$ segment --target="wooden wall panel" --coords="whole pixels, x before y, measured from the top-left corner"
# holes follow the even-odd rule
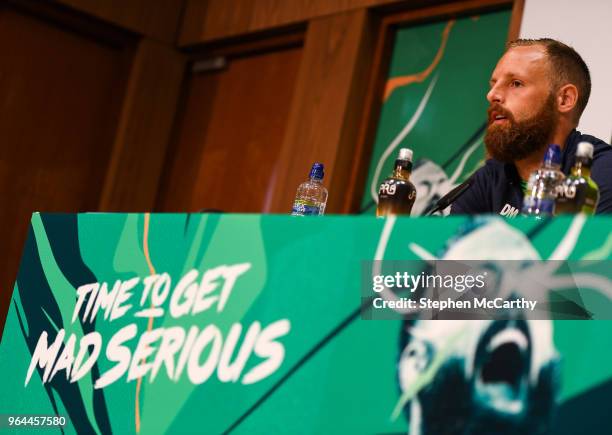
[[[291,204],[298,184],[306,179],[311,164],[316,161],[323,162],[326,166],[324,183],[329,189],[328,211],[335,214],[343,210],[343,196],[351,167],[352,155],[359,129],[359,123],[362,113],[374,46],[375,28],[367,12],[363,9],[312,20],[308,28],[303,57],[295,95],[280,156],[273,199],[267,212],[286,213]]]
[[[154,208],[164,161],[178,104],[185,65],[185,57],[172,48],[148,39],[143,39],[139,44],[130,75],[118,129],[114,142],[111,162],[105,178],[104,188],[98,208],[102,211],[150,211]]]
[[[160,195],[159,210],[164,211],[197,211],[203,208],[212,208],[230,212],[261,212],[269,200],[275,165],[282,142],[301,57],[301,46],[230,59],[226,68],[218,71],[193,74],[188,88],[185,107],[177,123],[176,141],[169,154],[168,165]]]
[[[0,211],[0,252],[4,253],[0,272],[0,317],[5,315],[32,212],[37,211],[71,212],[96,210],[106,170],[124,88],[124,77],[129,67],[123,50],[62,29],[11,9],[0,8],[0,52],[2,56],[2,69],[0,75]]]
[[[180,23],[184,0],[53,0],[91,16],[104,20],[129,30],[164,42],[173,43]]]
[[[199,43],[204,43],[226,38],[307,21],[317,17],[370,7],[388,5],[399,3],[407,3],[405,0],[260,0],[187,0],[184,17],[179,39],[179,45],[186,46]]]
[[[514,0],[513,3],[511,20],[508,31],[508,41],[511,41],[520,37],[520,28],[522,20],[524,9],[525,4],[525,0]]]

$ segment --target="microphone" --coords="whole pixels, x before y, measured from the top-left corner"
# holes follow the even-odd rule
[[[428,216],[432,215],[437,212],[445,209],[460,197],[464,193],[469,189],[473,183],[473,178],[471,175],[468,179],[453,189],[437,201],[436,205],[428,212],[424,216]]]

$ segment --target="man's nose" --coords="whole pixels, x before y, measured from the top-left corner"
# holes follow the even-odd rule
[[[496,84],[488,92],[486,97],[490,104],[491,103],[503,103],[503,95],[499,86]]]

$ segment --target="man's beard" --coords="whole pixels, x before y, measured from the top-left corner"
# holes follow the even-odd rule
[[[489,123],[484,140],[488,153],[497,160],[504,162],[512,162],[523,159],[544,148],[552,136],[557,120],[554,109],[555,105],[554,97],[551,93],[539,112],[532,117],[523,121],[517,122],[511,112],[505,109],[500,104],[495,103],[489,107],[488,112]],[[505,116],[509,125],[493,125],[492,111]]]

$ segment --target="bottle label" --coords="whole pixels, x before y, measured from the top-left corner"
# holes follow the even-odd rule
[[[560,198],[574,199],[576,196],[576,186],[572,184],[560,184],[557,188],[557,197]]]
[[[397,185],[392,183],[386,182],[385,182],[381,184],[379,191],[379,195],[384,195],[382,194],[391,195],[395,195],[397,187]]]
[[[523,214],[544,214],[546,215],[553,214],[555,205],[554,199],[543,198],[539,198],[531,196],[524,197],[523,208]]]
[[[558,196],[555,210],[556,214],[573,214],[577,213],[594,214],[597,202],[597,191],[590,186],[584,178],[575,178],[569,177],[563,185],[563,195]]]
[[[554,211],[555,201],[551,199],[542,199],[538,201],[537,202],[537,208],[539,208],[541,214],[553,214]]]
[[[410,215],[414,203],[416,199],[416,190],[413,184],[408,181],[394,178],[389,178],[382,183],[379,189],[377,212],[376,213],[377,217],[382,217],[392,215]]]
[[[313,203],[304,201],[297,200],[294,203],[292,210],[292,215],[298,216],[319,215],[321,210],[319,206]]]

